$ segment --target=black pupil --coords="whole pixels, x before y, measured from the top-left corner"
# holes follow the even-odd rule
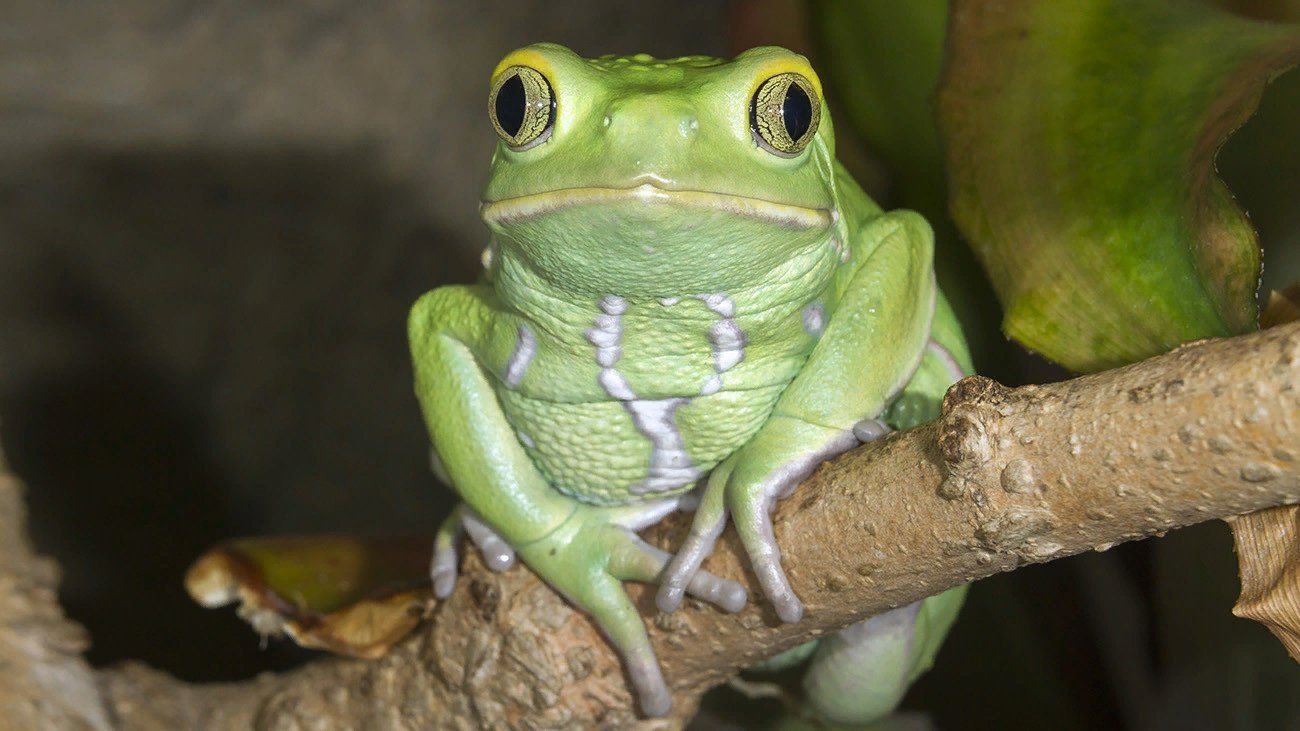
[[[807,132],[811,122],[812,114],[811,100],[807,94],[800,85],[792,83],[788,87],[783,102],[782,111],[784,123],[789,138],[793,141],[799,141]]]
[[[509,136],[513,137],[517,135],[524,122],[526,102],[526,96],[522,80],[518,74],[514,74],[499,87],[495,102],[494,109],[498,124]],[[787,106],[789,104],[787,95]]]

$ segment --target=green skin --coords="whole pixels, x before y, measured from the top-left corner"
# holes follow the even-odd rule
[[[418,394],[433,444],[435,468],[464,500],[438,533],[433,568],[435,591],[445,597],[455,584],[457,535],[464,529],[496,570],[508,568],[518,558],[597,622],[620,653],[646,715],[666,714],[671,700],[640,615],[624,592],[623,581],[659,582],[659,609],[673,612],[687,593],[735,612],[748,600],[743,586],[699,570],[730,516],[766,596],[784,622],[797,622],[804,611],[781,566],[770,517],[773,507],[822,461],[894,428],[905,428],[934,417],[945,388],[971,367],[958,325],[933,280],[931,228],[914,212],[882,212],[836,162],[830,118],[816,87],[821,122],[807,147],[792,155],[776,154],[751,129],[750,102],[760,84],[775,74],[793,72],[819,84],[804,58],[780,48],[755,48],[730,61],[698,57],[661,61],[641,56],[586,60],[555,44],[538,44],[513,53],[497,68],[526,65],[544,75],[555,96],[553,126],[532,146],[498,145],[481,213],[492,233],[480,284],[437,288],[415,303],[408,323]],[[913,678],[928,667],[962,600],[960,588],[866,621],[817,647],[806,685],[812,706],[822,717],[843,723],[863,723],[891,711]],[[635,531],[696,504],[692,531],[673,557],[640,541]],[[808,646],[781,657],[789,662],[814,651]]]

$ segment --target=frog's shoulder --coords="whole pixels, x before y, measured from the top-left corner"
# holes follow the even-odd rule
[[[832,167],[837,208],[839,214],[851,228],[859,228],[867,221],[883,213],[883,209],[870,197],[842,163],[836,159]]]

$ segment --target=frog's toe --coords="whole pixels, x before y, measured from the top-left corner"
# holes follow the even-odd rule
[[[701,563],[712,553],[717,540],[725,526],[727,516],[724,515],[703,525],[701,521],[697,519],[690,532],[668,564],[660,579],[660,587],[656,596],[656,605],[661,611],[670,613],[678,609],[685,595],[700,572]],[[742,607],[746,598],[742,595],[740,602]]]
[[[671,696],[645,629],[644,621],[628,597],[617,577],[606,573],[582,587],[579,604],[592,615],[604,633],[619,652],[643,713],[650,717],[665,716],[671,708]],[[621,551],[611,556],[612,562],[617,563],[625,552]]]
[[[695,491],[698,496],[697,504],[690,531],[659,578],[660,587],[656,596],[656,604],[659,610],[669,614],[679,608],[703,562],[712,552],[719,537],[725,528],[727,517],[725,498],[726,478],[730,471],[728,465],[718,467],[703,488]],[[728,606],[718,605],[729,611],[735,611]],[[736,597],[731,595],[730,600],[734,601]],[[747,596],[740,601],[742,606]]]
[[[649,717],[661,717],[667,715],[671,708],[671,695],[664,681],[656,658],[652,655],[643,661],[638,658],[628,658],[627,668],[631,682],[636,689],[643,714]]]
[[[455,545],[440,547],[434,552],[431,564],[431,576],[435,597],[439,599],[448,598],[454,589],[457,577],[458,567],[458,558]]]
[[[480,552],[486,565],[493,571],[505,571],[518,561],[514,549],[465,505],[459,505],[443,522],[436,533],[430,571],[435,597],[445,599],[453,592],[456,583],[459,567],[459,554],[457,546],[463,533],[467,534]]]
[[[671,557],[668,553],[646,543],[634,535],[630,535],[632,544],[614,556],[611,562],[611,570],[619,579],[652,583],[660,578]],[[710,603],[728,612],[736,612],[743,608],[747,601],[747,590],[737,582],[722,578],[706,571],[696,570],[687,580],[682,592]]]
[[[748,600],[748,594],[745,588],[737,582],[722,578],[706,571],[698,571],[692,578],[687,588],[688,593],[692,596],[712,604],[730,613],[735,613],[743,609]]]
[[[461,521],[466,533],[478,548],[487,566],[492,570],[498,572],[510,569],[516,562],[516,555],[514,550],[510,545],[469,509],[462,510]]]
[[[752,567],[765,595],[782,621],[788,623],[798,622],[803,616],[804,606],[791,587],[780,561],[781,553],[776,541],[770,515],[770,500],[759,498],[742,500],[731,506],[733,520],[738,534],[750,558]]]
[[[439,599],[445,599],[453,592],[457,578],[459,559],[457,548],[461,533],[461,522],[462,506],[458,506],[440,525],[435,535],[433,555],[431,560],[430,571],[435,597]]]
[[[869,443],[893,431],[891,427],[882,420],[874,418],[870,418],[861,420],[853,425],[852,431],[857,440],[862,443]]]

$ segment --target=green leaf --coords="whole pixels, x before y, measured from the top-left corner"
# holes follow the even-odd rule
[[[997,311],[993,296],[972,253],[961,243],[948,213],[943,156],[934,115],[933,96],[942,64],[948,1],[944,0],[909,0],[905,2],[845,2],[822,0],[810,4],[811,26],[817,41],[820,68],[831,88],[830,101],[840,120],[866,144],[870,156],[882,162],[889,184],[882,205],[912,209],[924,215],[936,232],[936,273],[960,320],[981,373],[1002,375],[999,350],[1005,346],[996,329]],[[841,156],[857,174],[852,154]],[[845,134],[840,134],[842,152],[847,149]]]
[[[1300,27],[1249,20],[1190,0],[1083,0],[1060,2],[954,0],[950,17],[948,55],[939,95],[939,119],[949,171],[951,209],[961,231],[979,255],[1005,308],[1004,329],[1014,339],[1075,371],[1094,371],[1144,358],[1193,339],[1254,329],[1260,249],[1253,228],[1213,169],[1219,145],[1253,112],[1267,82],[1300,59]]]

